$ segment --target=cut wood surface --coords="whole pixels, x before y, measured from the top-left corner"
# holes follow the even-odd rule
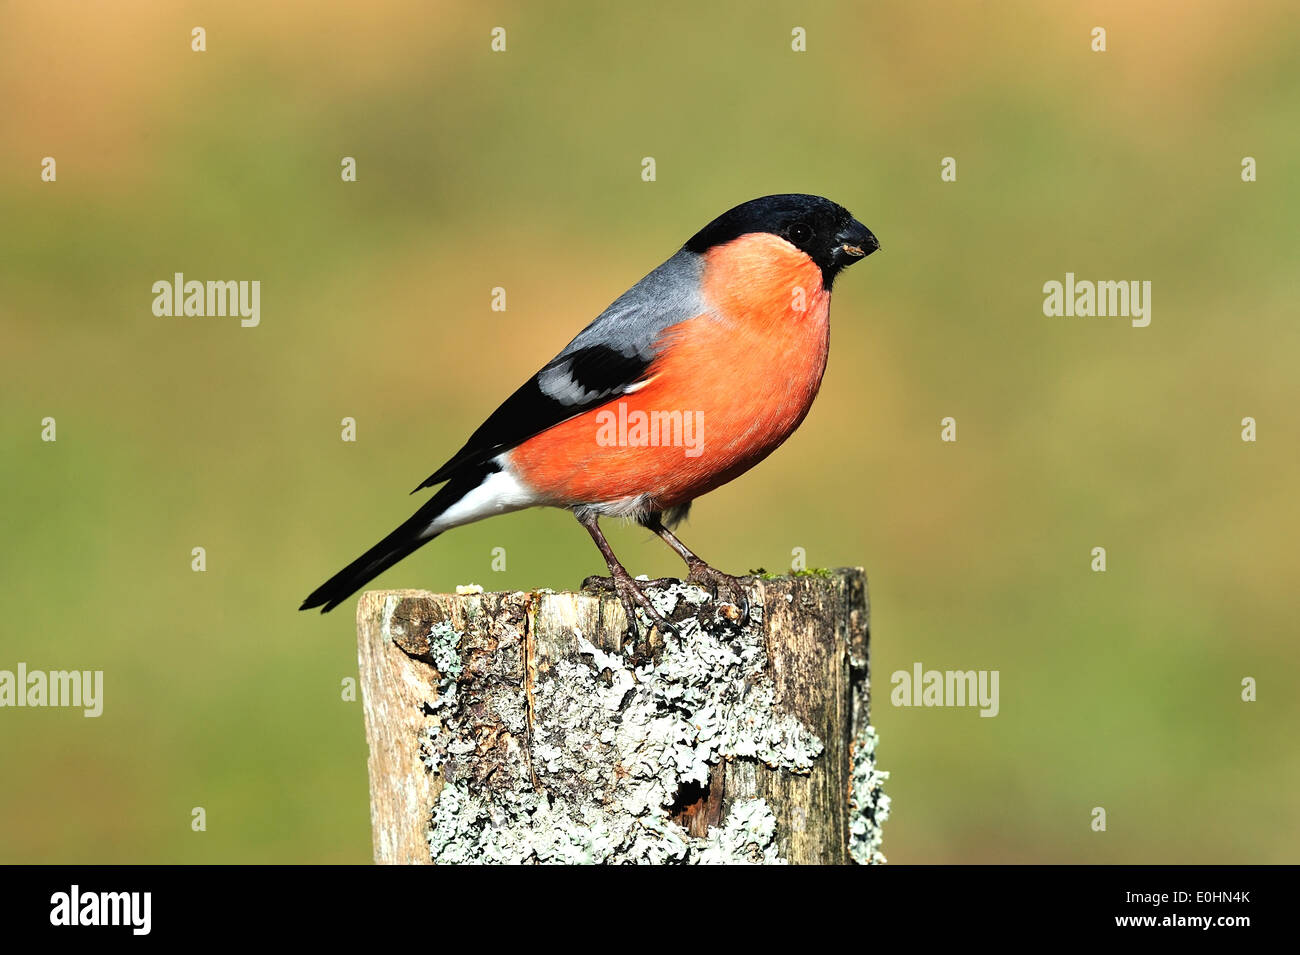
[[[646,587],[651,599],[679,630],[634,643],[627,638],[625,613],[613,594],[534,592],[436,594],[411,590],[366,592],[358,607],[359,658],[367,735],[375,860],[384,863],[528,862],[699,863],[745,861],[835,864],[882,861],[879,828],[889,809],[874,762],[875,734],[869,723],[868,608],[865,575],[858,568],[749,581],[751,619],[740,627],[735,609],[684,583]]]

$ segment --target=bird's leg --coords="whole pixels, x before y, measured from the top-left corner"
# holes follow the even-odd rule
[[[742,579],[722,572],[712,567],[692,551],[663,524],[661,512],[653,512],[642,521],[643,525],[656,534],[685,561],[688,568],[687,581],[711,592],[715,600],[727,601],[741,610],[739,623],[742,627],[749,622],[750,604],[746,587]]]
[[[662,632],[670,632],[679,635],[677,627],[661,615],[617,558],[598,525],[598,517],[594,512],[576,511],[575,515],[582,526],[587,530],[606,561],[613,587],[626,613],[629,635],[637,636],[637,626],[636,607],[640,607],[652,624]],[[584,581],[584,587],[591,583],[592,577]]]

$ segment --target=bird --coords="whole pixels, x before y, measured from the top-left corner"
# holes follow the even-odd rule
[[[633,636],[639,609],[651,627],[676,632],[613,552],[598,522],[603,517],[630,519],[657,535],[686,562],[687,580],[749,612],[743,580],[711,567],[673,533],[696,499],[748,471],[778,448],[803,422],[819,390],[829,355],[829,310],[832,286],[841,271],[881,248],[876,236],[841,205],[814,194],[779,194],[748,200],[718,216],[611,304],[486,418],[460,449],[411,493],[438,488],[405,522],[311,593],[299,609],[333,610],[371,580],[446,531],[485,518],[539,505],[570,510],[600,550]]]

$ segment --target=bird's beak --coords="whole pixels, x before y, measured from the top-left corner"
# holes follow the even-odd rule
[[[881,248],[879,242],[873,233],[866,227],[856,220],[851,220],[849,224],[837,234],[836,241],[841,251],[851,259],[862,258]]]

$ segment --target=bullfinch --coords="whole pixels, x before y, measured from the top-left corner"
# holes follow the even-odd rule
[[[597,522],[604,516],[635,520],[663,539],[687,563],[687,580],[749,611],[743,582],[711,567],[682,543],[672,531],[695,499],[743,474],[778,448],[804,420],[819,389],[828,358],[830,291],[839,271],[879,249],[877,238],[840,205],[812,194],[783,194],[754,199],[728,210],[690,238],[678,251],[625,292],[489,416],[457,453],[415,489],[441,487],[405,522],[309,595],[299,608],[331,610],[372,579],[448,529],[533,505],[570,509],[601,551],[633,634],[639,608],[651,625],[672,630],[613,552]]]

